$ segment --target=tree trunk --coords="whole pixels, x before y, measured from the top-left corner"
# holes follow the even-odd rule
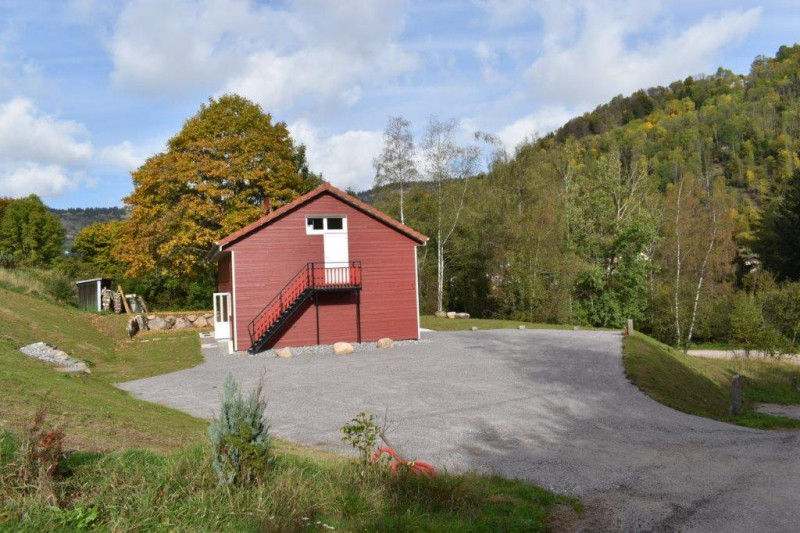
[[[682,260],[681,255],[680,229],[679,228],[681,211],[680,210],[683,182],[683,178],[681,178],[677,195],[676,206],[675,228],[676,246],[676,272],[674,294],[674,313],[676,346],[680,346],[682,338],[680,324],[679,297],[681,264]]]

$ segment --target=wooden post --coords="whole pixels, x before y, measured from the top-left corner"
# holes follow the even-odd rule
[[[149,310],[144,300],[141,296],[137,296],[137,299],[142,307],[142,308],[145,313],[149,313]]]
[[[732,379],[731,404],[729,410],[729,416],[739,416],[742,412],[742,389],[741,376],[737,374]]]
[[[123,305],[125,309],[128,314],[133,314],[131,309],[128,303],[124,293],[120,284],[119,286],[119,283],[117,288],[120,295],[122,299]]]

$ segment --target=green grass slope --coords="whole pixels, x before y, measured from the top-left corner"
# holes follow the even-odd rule
[[[186,368],[197,364],[202,360],[197,333],[146,334],[128,340],[124,327],[125,317],[85,313],[69,307],[51,304],[27,295],[0,289],[0,388],[3,392],[0,407],[0,429],[20,430],[46,396],[52,419],[62,425],[68,436],[68,446],[77,449],[103,451],[136,448],[158,451],[174,450],[198,439],[205,428],[205,422],[176,411],[138,400],[114,387],[113,383]],[[72,355],[90,362],[92,375],[74,375],[57,372],[52,365],[29,358],[18,351],[20,346],[39,341],[50,343]]]
[[[800,377],[800,367],[779,361],[747,359],[741,360],[712,359],[689,356],[660,343],[649,337],[637,333],[624,339],[623,346],[623,361],[627,377],[644,392],[661,403],[679,411],[714,419],[731,422],[745,426],[765,429],[778,428],[800,428],[800,421],[758,413],[752,410],[754,402],[791,404],[800,402],[800,392],[791,390],[791,377]],[[746,411],[740,416],[728,417],[731,394],[731,379],[736,373],[744,377],[743,393]]]

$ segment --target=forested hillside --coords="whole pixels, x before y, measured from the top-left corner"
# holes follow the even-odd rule
[[[721,340],[783,347],[793,343],[800,327],[800,291],[789,281],[798,280],[800,196],[800,46],[782,47],[775,58],[757,57],[746,76],[719,69],[714,75],[692,78],[615,99],[568,123],[555,133],[517,148],[513,154],[497,151],[486,174],[466,180],[450,180],[450,204],[455,206],[463,193],[464,202],[455,231],[446,246],[445,306],[479,315],[620,327],[627,317],[668,343],[685,346],[697,340]],[[427,311],[434,310],[436,266],[432,258],[435,234],[431,212],[442,197],[419,185],[405,192],[406,223],[434,237],[421,258],[422,306]],[[395,215],[399,207],[393,188],[383,188],[374,201]]]
[[[65,231],[66,239],[69,248],[77,234],[85,227],[95,223],[104,223],[127,218],[128,214],[124,208],[114,207],[106,208],[91,207],[87,208],[76,208],[60,209],[50,208],[50,212],[57,215]]]

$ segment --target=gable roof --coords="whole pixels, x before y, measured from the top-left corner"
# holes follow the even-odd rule
[[[428,241],[428,237],[412,229],[393,218],[328,183],[324,183],[317,188],[272,212],[262,217],[258,220],[218,241],[212,252],[213,256],[222,251],[224,247],[231,245],[258,230],[326,193],[331,195],[414,240],[423,245]]]

